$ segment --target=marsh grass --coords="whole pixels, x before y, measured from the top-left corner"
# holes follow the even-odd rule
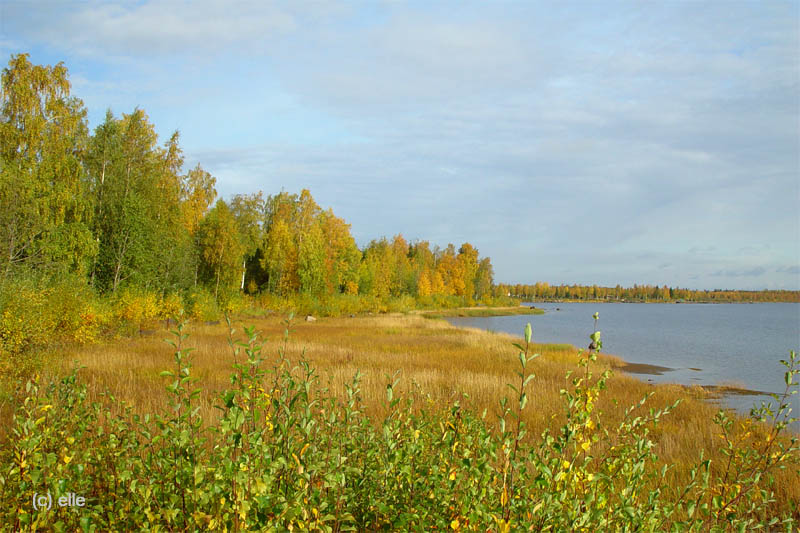
[[[429,395],[434,406],[445,406],[457,399],[477,412],[494,412],[515,370],[515,361],[508,356],[510,344],[519,340],[510,334],[489,332],[475,328],[456,328],[441,320],[425,320],[410,313],[349,318],[323,318],[311,324],[298,320],[291,324],[291,334],[286,347],[287,356],[296,359],[304,355],[333,390],[343,394],[344,386],[357,371],[363,372],[361,394],[369,415],[384,417],[385,376],[400,370],[399,391],[407,392],[414,382]],[[651,385],[620,372],[606,382],[607,392],[598,407],[612,420],[619,420],[628,406],[635,404],[645,395],[653,393],[647,407],[660,409],[681,400],[669,418],[663,420],[657,432],[665,437],[656,450],[663,461],[690,465],[700,449],[715,450],[719,441],[709,424],[719,408],[706,401],[718,396],[702,388],[671,384]],[[130,402],[141,412],[152,412],[166,400],[166,394],[158,374],[169,360],[171,348],[162,341],[168,334],[167,330],[147,338],[79,347],[62,358],[59,374],[63,374],[76,362],[83,367],[83,379],[90,384],[90,397],[97,400],[99,392],[107,389]],[[536,380],[531,384],[531,408],[524,414],[532,436],[547,428],[555,429],[561,422],[562,401],[559,393],[569,382],[564,373],[577,368],[579,350],[567,344],[534,344],[534,350],[542,355],[535,363]],[[195,323],[187,327],[194,349],[194,372],[202,379],[201,412],[204,419],[213,420],[217,413],[213,406],[214,395],[228,385],[232,359],[229,352],[226,326]],[[265,353],[276,353],[283,343],[283,318],[275,316],[247,321],[261,331]],[[596,362],[599,371],[621,367],[622,360],[612,355],[601,354]],[[786,495],[800,502],[800,490],[796,487]]]
[[[798,518],[797,449],[766,425],[718,415],[703,388],[646,384],[624,374],[607,375],[621,360],[592,352],[591,359],[569,345],[525,345],[522,384],[512,344],[520,342],[515,336],[455,327],[410,313],[285,323],[275,316],[248,320],[247,343],[235,344],[225,325],[190,324],[179,336],[181,344],[171,347],[159,340],[163,335],[72,348],[41,379],[42,384],[68,374],[74,360],[82,367],[78,375],[86,385],[84,401],[108,405],[98,424],[111,434],[126,435],[150,413],[164,413],[171,404],[173,416],[128,438],[134,457],[149,457],[142,435],[163,435],[152,452],[165,468],[176,458],[206,457],[208,468],[220,468],[223,484],[202,485],[217,499],[210,512],[199,503],[173,502],[179,482],[162,480],[141,501],[152,501],[160,489],[159,509],[128,509],[129,515],[173,529],[212,528],[244,529],[258,523],[326,530],[404,528],[413,523],[423,529],[513,530],[520,524],[581,524],[629,524],[670,526],[691,519],[695,530],[729,522],[716,514],[732,490],[748,490],[749,512],[736,501],[735,519],[758,521],[780,516]],[[32,438],[36,431],[19,427],[37,422],[37,401],[28,399],[30,419],[18,411],[13,438]],[[289,470],[310,472],[300,459],[325,463],[323,478],[289,481]],[[757,454],[764,442],[785,447],[783,470]],[[282,503],[256,503],[261,483],[282,494]],[[105,442],[89,441],[86,462],[110,452]],[[341,446],[351,446],[362,473],[342,463]],[[273,457],[273,463],[258,463],[273,479],[243,475],[264,457]],[[641,489],[639,493],[611,494],[620,488],[616,475]],[[261,388],[273,395],[265,404],[253,404],[252,391]],[[584,498],[590,484],[596,498],[583,507],[563,498]],[[284,428],[277,440],[265,439],[264,425]],[[156,476],[152,468],[137,463],[131,474]],[[176,382],[167,390],[162,372],[169,367]],[[7,489],[14,473],[5,474],[4,500],[17,498]],[[410,473],[404,466],[416,456],[420,469]],[[357,490],[343,480],[349,476],[366,485]],[[576,469],[557,473],[566,457]],[[658,494],[658,509],[643,495]],[[385,485],[390,471],[400,485]],[[688,507],[689,497],[702,506],[700,510]],[[339,459],[329,451],[338,441]],[[470,480],[466,485],[450,483],[455,479]],[[455,454],[463,444],[466,456]]]

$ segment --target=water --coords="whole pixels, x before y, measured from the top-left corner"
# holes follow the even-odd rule
[[[527,321],[532,324],[534,341],[542,343],[566,343],[585,348],[590,342],[589,336],[594,328],[592,314],[599,311],[598,329],[602,332],[603,352],[616,355],[631,363],[643,363],[670,368],[661,374],[633,374],[646,381],[707,385],[734,385],[741,388],[768,393],[782,393],[785,387],[784,378],[785,367],[779,363],[780,359],[788,360],[790,350],[800,351],[800,303],[721,304],[539,303],[534,305],[547,311],[544,315],[524,315],[497,317],[460,317],[447,319],[452,325],[505,332],[521,336]],[[773,400],[763,395],[727,395],[722,399],[725,405],[747,414],[753,404]],[[792,398],[793,415],[800,418],[800,393]],[[795,423],[793,429],[800,432],[800,424]]]

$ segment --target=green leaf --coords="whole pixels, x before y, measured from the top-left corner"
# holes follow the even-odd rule
[[[712,508],[715,509],[719,509],[721,506],[721,499],[719,495],[714,495],[712,498]]]
[[[532,335],[532,328],[530,323],[527,323],[525,329],[525,339],[526,343],[530,343]]]

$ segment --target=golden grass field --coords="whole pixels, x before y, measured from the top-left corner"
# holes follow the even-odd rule
[[[344,396],[344,383],[349,382],[358,369],[365,373],[361,394],[369,413],[377,417],[384,413],[385,387],[392,374],[399,370],[401,380],[396,392],[410,391],[414,382],[431,398],[420,403],[427,409],[443,407],[456,400],[480,413],[486,409],[486,420],[493,424],[499,411],[498,400],[504,395],[514,398],[506,383],[517,383],[518,361],[512,343],[521,340],[510,335],[454,327],[442,320],[427,319],[418,314],[323,318],[313,322],[293,321],[286,354],[295,363],[304,354],[333,391]],[[718,409],[707,400],[710,394],[700,388],[675,385],[650,385],[618,371],[608,382],[597,406],[607,427],[611,428],[622,418],[625,408],[638,402],[646,393],[654,392],[641,414],[651,407],[662,408],[681,398],[682,403],[650,433],[657,443],[655,450],[663,463],[677,465],[663,482],[666,488],[686,479],[689,468],[699,460],[701,449],[721,469],[724,459],[719,450],[719,432],[711,420]],[[101,400],[100,392],[107,389],[119,398],[132,402],[138,412],[163,410],[167,396],[159,371],[171,368],[173,348],[162,341],[171,335],[162,328],[143,337],[69,348],[48,371],[62,373],[76,361],[85,368],[78,375],[89,384],[94,399]],[[564,421],[565,410],[558,391],[571,385],[565,373],[575,367],[579,352],[571,345],[535,345],[532,352],[542,354],[528,367],[537,375],[528,387],[530,402],[523,417],[530,429],[527,438],[536,438],[547,427],[557,429]],[[193,371],[204,388],[199,400],[204,420],[213,421],[215,393],[228,385],[233,360],[228,342],[228,330],[224,322],[216,325],[190,324],[186,329],[190,336],[185,345],[193,347]],[[248,318],[243,325],[255,325],[264,339],[263,354],[267,361],[274,360],[283,341],[284,326],[280,317]],[[797,465],[775,474],[778,508],[800,500]],[[602,355],[592,369],[596,377],[604,369],[623,365],[621,359]],[[241,322],[234,322],[239,340],[243,338]]]

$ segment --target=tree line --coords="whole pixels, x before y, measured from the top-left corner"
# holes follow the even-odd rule
[[[109,109],[103,122],[90,133],[84,103],[72,94],[67,69],[62,63],[52,66],[33,65],[26,54],[13,55],[2,74],[0,107],[0,274],[5,280],[22,271],[65,273],[84,279],[100,293],[115,293],[125,286],[168,294],[201,285],[220,297],[233,291],[312,295],[361,294],[384,298],[402,296],[455,296],[471,302],[491,295],[493,274],[491,262],[468,243],[440,248],[424,241],[409,243],[400,235],[374,240],[360,250],[352,237],[348,223],[316,204],[308,189],[294,195],[286,192],[265,196],[263,192],[236,195],[229,201],[217,198],[216,179],[199,164],[186,172],[178,131],[160,143],[154,127],[142,108],[116,117]]]
[[[228,201],[217,198],[216,179],[199,164],[186,171],[178,131],[162,143],[142,108],[116,117],[109,109],[103,122],[90,132],[84,102],[72,95],[67,69],[62,63],[50,67],[31,64],[28,54],[13,55],[1,76],[0,99],[0,279],[9,279],[19,272],[66,273],[84,280],[99,293],[115,293],[128,286],[167,295],[200,286],[220,298],[233,293],[324,296],[338,294],[360,294],[382,299],[409,296],[417,298],[452,297],[467,303],[494,298],[653,301],[800,301],[800,291],[711,291],[649,285],[627,287],[533,284],[494,284],[491,261],[468,243],[440,248],[425,241],[407,242],[402,235],[374,240],[361,249],[355,243],[348,224],[329,209],[322,209],[305,188],[298,195],[285,192],[265,196],[263,192],[235,195]]]
[[[612,287],[604,287],[596,285],[551,285],[545,282],[538,282],[534,284],[498,284],[495,289],[497,293],[526,300],[552,299],[563,300],[652,301],[672,302],[676,301],[729,302],[751,301],[758,302],[800,302],[800,291],[782,290],[694,290],[683,288],[652,285],[641,285],[635,284],[631,287],[623,287],[619,285]]]

